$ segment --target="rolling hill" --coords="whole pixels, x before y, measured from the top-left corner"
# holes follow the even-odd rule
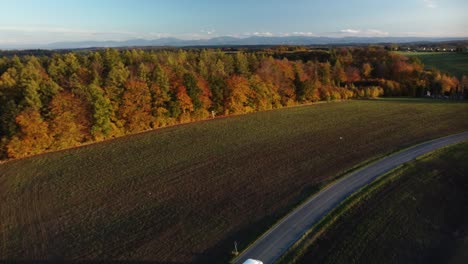
[[[208,39],[195,39],[189,40],[170,37],[155,39],[133,39],[122,41],[88,41],[66,42],[57,42],[46,44],[37,45],[31,44],[27,45],[9,44],[11,45],[3,44],[0,49],[75,49],[105,47],[137,47],[152,46],[156,47],[165,46],[181,47],[194,46],[228,46],[273,45],[333,45],[356,44],[400,43],[421,43],[440,42],[462,40],[467,40],[467,38],[457,37],[450,38],[412,37],[335,37],[313,36],[258,36],[240,37],[222,36]]]
[[[410,99],[384,99],[321,104],[263,112],[171,127],[77,148],[11,161],[0,165],[0,261],[26,261],[95,260],[162,263],[225,263],[229,258],[235,240],[241,250],[292,208],[336,177],[357,164],[413,144],[430,139],[468,130],[468,105],[464,103]]]

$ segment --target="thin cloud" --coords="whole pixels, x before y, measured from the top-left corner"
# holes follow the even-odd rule
[[[365,37],[380,37],[389,36],[388,32],[376,29],[363,29],[365,30],[359,29],[351,29],[347,28],[349,29],[344,29],[337,31],[339,32],[334,32],[324,33],[323,35],[327,36],[338,37],[348,36]]]
[[[364,32],[367,34],[377,36],[388,36],[389,34],[390,33],[381,30],[373,29],[368,29],[368,30]]]
[[[255,32],[251,35],[258,36],[264,36],[269,37],[274,36],[274,34],[270,32]]]
[[[217,31],[213,29],[210,30],[206,30],[204,29],[199,32],[209,35],[212,35]]]
[[[155,32],[151,32],[147,34],[149,35],[148,36],[152,38],[166,38],[171,36],[171,34],[165,33]]]
[[[232,36],[242,38],[255,36],[268,37],[278,36],[279,34],[274,33],[270,32],[245,32],[241,34],[233,34],[229,35]]]
[[[431,8],[437,8],[437,5],[435,1],[433,0],[423,0],[425,4],[426,7]]]
[[[357,34],[361,32],[360,30],[352,29],[345,29],[341,30],[338,32],[342,33]]]
[[[297,36],[315,36],[315,34],[311,32],[294,32],[290,35]]]

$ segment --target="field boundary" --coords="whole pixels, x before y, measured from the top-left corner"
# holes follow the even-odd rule
[[[320,193],[326,190],[336,183],[355,171],[365,168],[374,164],[387,157],[421,145],[430,143],[439,140],[467,133],[468,131],[458,133],[432,139],[431,140],[421,141],[415,144],[403,146],[395,151],[391,151],[384,154],[372,157],[338,174],[323,185],[319,186],[318,190],[309,196],[298,202],[296,206],[291,207],[285,215],[277,220],[268,230],[254,240],[236,256],[231,259],[229,263],[235,263],[240,257],[241,259],[243,253],[247,251],[257,242],[272,232],[282,223],[292,216],[295,211],[298,210],[306,205],[308,201],[313,199]],[[284,263],[280,262],[287,253],[298,243],[322,222],[330,214],[337,209],[341,207],[341,203],[343,203],[368,186],[378,181],[382,177],[405,165],[406,163],[399,166],[380,176],[370,183],[364,186],[357,191],[353,193],[344,200],[336,207],[329,212],[323,217],[296,242],[288,247],[288,248],[282,256],[274,263]],[[451,144],[426,154],[417,157],[418,159],[441,149],[451,146]]]
[[[468,142],[468,140],[448,145],[417,157],[417,158],[409,162],[404,163],[381,175],[372,182],[364,186],[349,196],[333,209],[329,212],[318,222],[313,226],[274,263],[279,264],[284,264],[295,263],[298,259],[304,255],[309,246],[313,244],[320,236],[322,234],[342,217],[344,213],[358,205],[362,200],[362,199],[373,195],[380,191],[384,187],[392,182],[401,178],[409,163],[427,158],[456,145]]]
[[[0,159],[0,165],[8,163],[54,153],[60,153],[75,149],[80,149],[99,144],[102,144],[130,138],[159,131],[166,129],[170,129],[178,127],[191,125],[219,120],[227,119],[237,117],[247,116],[260,113],[264,113],[274,111],[278,111],[297,108],[334,103],[343,103],[357,101],[376,101],[388,99],[403,98],[418,100],[430,100],[432,99],[413,97],[380,97],[378,98],[364,98],[360,99],[356,98],[352,99],[340,100],[320,101],[295,105],[272,109],[257,111],[246,113],[216,116],[215,118],[208,118],[170,125],[167,126],[154,128],[138,132],[97,141],[86,142],[79,145],[62,149],[45,151],[41,153],[19,158]],[[461,101],[452,101],[447,103],[465,103],[463,100]]]
[[[79,145],[62,149],[45,151],[41,153],[19,158],[12,158],[8,159],[0,160],[0,165],[16,161],[44,155],[52,153],[59,153],[75,149],[79,149],[88,147],[93,145],[116,141],[121,140],[162,130],[175,128],[177,127],[214,121],[219,120],[251,115],[259,113],[263,113],[272,111],[276,111],[286,109],[290,109],[324,104],[335,103],[341,103],[358,100],[363,100],[361,99],[347,99],[345,100],[340,100],[320,101],[289,106],[283,106],[285,107],[271,109],[238,114],[222,115],[217,116],[214,118],[207,118],[186,122],[174,124],[162,127],[153,128],[138,132],[114,137],[102,140],[96,141],[91,141],[83,143]]]

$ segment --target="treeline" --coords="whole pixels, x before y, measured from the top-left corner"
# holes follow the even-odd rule
[[[454,92],[459,82],[455,78],[432,71],[425,71],[423,65],[416,59],[409,59],[378,48],[332,50],[327,61],[290,61],[286,59],[276,59],[262,52],[247,53],[241,52],[229,53],[213,50],[190,51],[185,50],[171,51],[119,50],[113,49],[76,53],[57,54],[42,57],[26,56],[0,59],[0,158],[15,158],[76,146],[86,142],[97,141],[169,125],[208,118],[213,114],[220,115],[238,114],[278,108],[323,100],[341,100],[350,98],[405,95],[414,96],[423,95],[428,89],[435,93]]]

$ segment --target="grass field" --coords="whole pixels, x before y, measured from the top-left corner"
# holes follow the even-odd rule
[[[297,263],[383,263],[468,263],[468,191],[468,143],[463,143],[436,152],[404,166],[387,176],[389,180],[384,182],[377,188],[364,194],[359,201],[346,210],[336,222],[319,236],[309,247],[305,254]]]
[[[463,103],[408,99],[383,99],[377,100],[328,103],[265,112],[167,128],[74,149],[8,162],[0,165],[0,260],[90,260],[149,261],[153,263],[227,263],[235,240],[241,250],[292,208],[340,173],[360,162],[426,140],[468,130],[468,104]]]
[[[426,67],[439,69],[441,71],[449,73],[455,76],[460,79],[463,75],[468,76],[468,53],[440,52],[397,52],[400,54],[409,57],[416,57],[420,59],[424,63]]]

